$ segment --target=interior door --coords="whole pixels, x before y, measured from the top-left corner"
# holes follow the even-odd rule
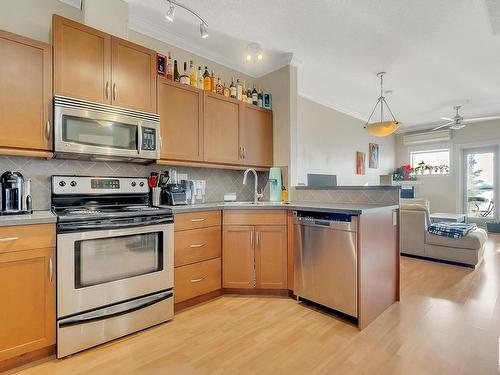
[[[67,96],[111,105],[111,36],[105,33],[60,16],[54,15],[53,20],[54,72],[54,94]]]
[[[0,125],[1,131],[0,146],[44,150],[50,150],[51,126],[50,122],[52,89],[52,78],[51,49],[50,45],[2,31],[0,31],[0,56],[9,57],[0,59]]]
[[[253,288],[254,274],[254,245],[255,235],[253,226],[225,226],[223,234],[223,288]]]
[[[243,105],[241,110],[242,112],[242,119],[240,124],[239,133],[240,144],[242,148],[242,158],[240,162],[245,165],[269,167],[273,166],[273,131],[272,112],[261,108]]]
[[[203,159],[203,91],[184,85],[180,85],[164,79],[159,79],[158,84],[158,113],[160,114],[161,128],[160,126],[162,144],[161,153],[161,158],[167,160],[178,160],[195,161]]]
[[[112,37],[112,104],[121,107],[130,108],[152,113],[156,113],[156,52],[146,48],[116,37]]]
[[[239,150],[239,139],[238,135],[239,127],[239,103],[210,94],[205,94],[204,119],[204,160],[210,162],[215,162],[235,164],[239,162],[240,155]]]
[[[483,224],[488,221],[497,220],[499,216],[496,205],[498,201],[498,147],[464,148],[463,162],[463,174],[464,178],[463,185],[463,194],[464,212],[466,213],[468,221]]]

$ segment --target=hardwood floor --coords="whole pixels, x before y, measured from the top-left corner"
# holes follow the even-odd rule
[[[270,297],[225,296],[178,314],[173,321],[62,360],[51,360],[20,371],[18,375],[47,374],[53,375],[104,374],[288,374],[497,374],[500,330],[500,236],[491,235],[483,264],[476,270],[407,258],[402,258],[402,301],[394,305],[362,332],[337,318],[288,298]]]

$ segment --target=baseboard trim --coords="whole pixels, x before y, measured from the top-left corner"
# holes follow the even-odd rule
[[[289,289],[256,289],[234,288],[224,288],[223,290],[224,294],[228,294],[235,295],[235,294],[242,295],[269,296],[289,296]]]
[[[179,312],[190,307],[203,303],[219,297],[223,295],[223,289],[219,289],[214,291],[198,296],[192,298],[175,304],[174,309],[175,313]],[[175,291],[174,293],[174,299],[175,297]]]
[[[22,368],[27,368],[48,360],[54,358],[55,358],[56,346],[52,345],[47,347],[36,350],[20,355],[10,358],[0,362],[0,372],[4,375],[12,374],[21,370],[21,366],[25,366]],[[4,374],[2,373],[5,371],[9,371]]]
[[[458,266],[475,269],[477,267],[474,265],[472,265],[464,263],[445,260],[433,258],[422,256],[411,254],[405,253],[401,253],[401,256],[418,259],[436,262],[446,264]]]

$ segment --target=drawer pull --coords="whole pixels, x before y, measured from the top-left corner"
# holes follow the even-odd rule
[[[205,218],[194,218],[196,219],[191,219],[191,222],[202,222],[206,220]]]
[[[200,277],[202,278],[197,278],[189,280],[192,282],[190,283],[197,283],[202,281],[207,277]]]
[[[193,248],[200,248],[205,246],[206,244],[207,243],[203,243],[199,244],[191,244],[190,247]]]
[[[8,242],[12,241],[19,240],[19,237],[8,237],[6,238],[0,238],[0,242]]]

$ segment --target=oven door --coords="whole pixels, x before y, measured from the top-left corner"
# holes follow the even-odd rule
[[[58,296],[57,309],[59,318],[102,307],[160,291],[173,288],[173,224],[162,224],[125,228],[66,233],[60,233],[57,237],[57,292]]]

